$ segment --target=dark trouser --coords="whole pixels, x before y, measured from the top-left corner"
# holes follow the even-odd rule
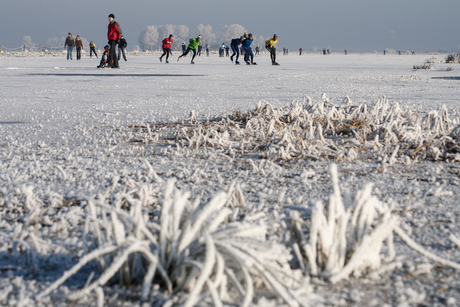
[[[197,50],[196,49],[192,49],[188,47],[186,51],[178,58],[180,58],[187,55],[190,51],[193,51],[193,55],[191,61],[193,61],[197,53]]]
[[[80,47],[78,47],[76,48],[77,60],[80,60],[81,58],[81,49],[83,48]]]
[[[246,48],[243,48],[245,53],[245,57],[244,58],[247,63],[248,61],[252,63],[253,63],[253,59],[254,55],[252,51],[252,48],[250,47]]]
[[[96,52],[95,47],[90,47],[90,57],[92,57],[92,53],[94,53],[96,57],[98,57]]]
[[[118,58],[116,52],[117,41],[113,40],[110,40],[109,42],[110,50],[108,62],[110,67],[119,67]]]
[[[161,57],[160,56],[160,61],[166,54],[166,61],[168,61],[168,59],[171,53],[171,49],[165,48],[163,48],[163,53]]]
[[[118,58],[117,56],[118,61],[119,61],[121,57],[121,53],[122,54],[125,61],[126,61],[126,59],[125,48],[119,46],[118,49]]]
[[[239,50],[238,46],[231,45],[232,52],[233,52],[231,56],[231,60],[233,61],[233,57],[235,56],[236,53],[236,57],[235,62],[238,62],[239,54]]]
[[[274,47],[270,47],[272,48],[267,48],[267,49],[270,53],[270,55],[272,63],[275,63],[276,61],[276,48]]]

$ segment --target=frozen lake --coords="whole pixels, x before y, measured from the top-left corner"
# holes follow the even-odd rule
[[[459,162],[451,157],[437,161],[413,159],[408,153],[417,153],[422,147],[395,154],[396,160],[390,157],[395,148],[385,143],[366,157],[346,160],[308,155],[289,160],[271,159],[258,151],[245,148],[245,140],[241,140],[242,145],[214,145],[195,151],[185,137],[178,141],[174,137],[187,132],[191,111],[200,120],[224,117],[233,113],[252,111],[260,100],[276,108],[287,107],[293,102],[305,103],[310,97],[314,104],[327,97],[329,104],[340,106],[348,96],[354,106],[375,104],[384,95],[388,102],[424,115],[445,105],[451,121],[447,135],[458,124],[460,95],[460,66],[441,62],[445,55],[341,54],[322,55],[314,54],[297,55],[292,52],[289,56],[278,55],[279,66],[271,66],[268,53],[255,57],[256,65],[233,65],[228,58],[220,58],[216,55],[196,57],[194,66],[189,64],[189,57],[176,61],[178,53],[171,56],[169,64],[159,63],[159,54],[144,56],[129,54],[127,62],[121,60],[119,69],[96,69],[100,59],[83,57],[81,61],[67,60],[62,56],[0,56],[0,228],[2,232],[0,248],[0,303],[29,305],[54,303],[65,305],[66,294],[84,286],[92,269],[88,265],[64,285],[71,290],[59,289],[41,303],[34,298],[79,260],[85,250],[81,239],[85,235],[87,202],[91,197],[146,185],[151,186],[156,204],[143,210],[157,219],[161,208],[158,202],[166,180],[175,178],[178,190],[191,192],[191,199],[209,199],[219,191],[226,191],[235,181],[245,200],[245,205],[231,215],[239,222],[268,223],[267,242],[278,242],[285,239],[282,220],[292,211],[308,212],[303,217],[308,222],[316,200],[326,200],[331,190],[330,176],[327,170],[331,162],[337,162],[341,188],[353,194],[369,182],[375,183],[374,195],[392,207],[392,211],[412,238],[430,251],[453,261],[460,261],[460,251],[448,238],[449,234],[460,236],[458,197],[460,191]],[[367,305],[371,306],[456,305],[460,302],[460,275],[458,271],[425,259],[395,238],[395,247],[398,265],[375,278],[350,278],[333,285],[314,277],[303,295],[311,297],[311,305]],[[104,288],[106,305],[137,305],[140,290],[135,287],[130,291],[112,286]],[[94,291],[89,297],[77,299],[79,305],[95,304],[101,292]],[[434,62],[432,70],[414,70],[413,66],[422,64],[427,60]],[[261,290],[254,297],[265,297]],[[121,187],[115,189],[114,177]],[[30,247],[17,248],[23,242]],[[381,168],[388,157],[390,164]],[[258,299],[259,307],[266,301]]]

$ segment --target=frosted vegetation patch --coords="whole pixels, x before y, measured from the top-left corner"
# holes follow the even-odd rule
[[[193,149],[212,148],[229,157],[244,156],[255,154],[260,158],[276,162],[284,160],[299,159],[310,159],[340,162],[359,160],[377,160],[382,162],[382,170],[388,164],[393,164],[398,161],[407,164],[423,160],[440,161],[460,161],[460,148],[459,144],[460,128],[457,119],[449,117],[449,113],[445,105],[439,110],[426,113],[410,108],[402,107],[397,103],[390,103],[384,96],[373,104],[354,105],[349,97],[345,98],[341,105],[330,104],[328,99],[324,94],[322,100],[315,103],[308,97],[302,102],[294,101],[288,106],[276,109],[266,102],[259,102],[253,111],[236,111],[231,115],[211,120],[198,121],[196,113],[192,111],[189,122],[145,127],[149,135],[147,140],[173,139],[177,147]]]
[[[345,280],[368,279],[390,274],[405,264],[398,254],[395,239],[406,244],[408,249],[422,255],[427,261],[410,271],[431,272],[434,263],[459,270],[460,266],[455,259],[439,255],[420,245],[411,235],[411,228],[403,224],[392,199],[385,202],[378,198],[372,184],[368,183],[344,193],[347,182],[341,182],[336,164],[330,163],[326,175],[331,191],[321,190],[312,208],[285,200],[285,190],[281,192],[275,205],[269,207],[260,197],[248,202],[254,191],[244,193],[239,181],[227,182],[212,165],[234,160],[242,161],[250,166],[238,180],[250,180],[249,171],[264,176],[281,176],[287,162],[311,161],[345,163],[367,161],[376,162],[378,172],[389,172],[394,164],[407,165],[429,161],[433,164],[460,160],[458,120],[450,115],[446,107],[426,113],[392,104],[384,97],[370,105],[354,105],[348,97],[338,106],[331,104],[325,95],[315,104],[308,98],[277,110],[263,101],[250,111],[237,111],[228,116],[198,120],[198,115],[193,111],[188,121],[126,127],[118,129],[107,128],[122,145],[134,144],[138,147],[150,145],[160,151],[157,157],[135,156],[138,166],[136,179],[115,175],[102,167],[98,178],[108,181],[105,192],[88,191],[85,197],[65,197],[48,189],[37,195],[31,185],[0,192],[1,251],[35,272],[46,271],[70,263],[63,274],[38,285],[27,283],[27,288],[17,276],[10,285],[1,285],[0,303],[22,305],[51,304],[60,299],[87,304],[96,296],[99,307],[107,300],[106,292],[127,289],[134,301],[159,306],[223,306],[227,305],[302,306],[324,303],[324,299],[315,294],[314,284],[332,285]],[[184,166],[174,175],[156,172],[167,159],[175,163],[182,158],[200,160],[194,172]],[[187,192],[181,180],[189,180],[192,190],[199,176],[208,184],[214,179],[222,191],[212,194]],[[54,174],[66,182],[79,178],[70,166],[55,164]],[[65,285],[83,271],[89,272],[85,285],[78,289]],[[316,173],[311,169],[302,171],[299,177],[305,186]],[[450,232],[448,238],[455,248],[460,246],[459,238]],[[120,145],[110,143],[109,153],[121,154]],[[34,157],[36,167],[44,169],[54,162],[38,162]],[[450,193],[440,187],[434,194]],[[406,296],[423,297],[415,291]],[[297,195],[309,200],[311,194]],[[174,176],[177,180],[164,180]]]
[[[83,226],[81,239],[73,243],[80,260],[57,280],[35,296],[23,298],[27,301],[51,302],[50,294],[85,266],[91,264],[97,274],[94,282],[92,273],[83,289],[64,294],[71,300],[84,301],[93,290],[103,303],[104,295],[102,286],[118,284],[127,287],[142,285],[139,300],[150,303],[188,306],[203,305],[223,306],[227,304],[246,306],[264,298],[276,299],[278,305],[303,306],[320,301],[310,286],[311,276],[333,284],[343,279],[374,277],[402,266],[393,247],[393,236],[396,235],[412,249],[437,263],[460,270],[460,264],[433,254],[415,242],[399,226],[399,219],[391,213],[391,204],[380,202],[372,193],[372,185],[368,184],[353,196],[344,199],[341,194],[336,164],[331,164],[329,171],[332,183],[332,191],[325,203],[318,201],[310,216],[301,216],[297,210],[291,210],[288,215],[280,216],[276,212],[264,219],[258,206],[252,205],[242,219],[237,209],[245,203],[238,189],[233,185],[225,192],[221,192],[205,203],[198,198],[191,202],[191,194],[176,189],[174,180],[148,185],[129,182],[124,186],[118,186],[118,178],[114,178],[112,186],[106,192],[88,199],[83,213],[79,207],[65,218]],[[39,258],[66,251],[53,246],[45,232],[36,231],[37,226],[24,228],[17,223],[4,240],[17,257],[23,257],[28,265],[35,265]],[[19,202],[1,198],[3,209],[6,202],[20,205],[26,217],[25,226],[46,222],[50,219],[47,204],[35,196],[31,188],[18,191]],[[270,235],[274,225],[281,222],[283,236]],[[451,234],[453,244],[460,244],[458,238]],[[58,199],[54,206],[61,206]]]

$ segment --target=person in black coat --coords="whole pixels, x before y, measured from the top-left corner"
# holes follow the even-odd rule
[[[125,48],[127,47],[127,43],[123,36],[121,34],[118,46],[118,60],[120,60],[121,56],[122,53],[125,61],[127,61],[126,55],[125,52]]]

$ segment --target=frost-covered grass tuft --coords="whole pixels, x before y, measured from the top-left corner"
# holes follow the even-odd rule
[[[238,190],[231,189],[226,193],[219,193],[207,203],[203,204],[198,199],[193,203],[189,202],[190,193],[182,193],[174,188],[174,181],[168,181],[164,191],[160,220],[157,222],[149,220],[149,216],[143,213],[143,208],[149,195],[143,187],[126,194],[112,196],[109,201],[101,198],[90,200],[88,206],[87,229],[92,238],[91,250],[71,269],[44,291],[36,297],[40,299],[49,294],[82,267],[92,261],[96,262],[100,272],[99,278],[77,292],[71,294],[71,298],[80,298],[110,281],[128,286],[134,283],[142,283],[142,297],[144,301],[152,299],[152,284],[158,284],[172,301],[189,306],[195,306],[199,300],[206,300],[216,306],[221,306],[225,303],[241,303],[241,306],[249,306],[252,302],[256,291],[260,289],[279,297],[290,306],[302,305],[293,290],[303,285],[300,272],[292,270],[288,262],[290,258],[289,252],[284,245],[266,242],[267,226],[263,224],[252,224],[244,222],[228,223],[228,218],[232,211],[224,206],[234,199],[238,199]]]
[[[389,268],[399,267],[402,263],[394,262],[395,254],[393,239],[394,234],[398,235],[408,246],[425,257],[443,265],[460,269],[460,264],[443,258],[428,251],[409,237],[399,226],[399,219],[391,213],[391,208],[372,195],[372,184],[366,184],[363,190],[356,193],[354,200],[342,199],[338,179],[337,166],[332,164],[329,171],[331,176],[333,190],[325,207],[320,200],[316,204],[312,214],[309,229],[307,233],[304,227],[305,223],[297,211],[292,211],[289,219],[292,231],[296,240],[293,244],[293,249],[305,274],[320,277],[333,283],[346,279],[350,276],[360,277],[379,270],[386,271],[382,266],[383,262],[387,263]],[[452,234],[449,239],[459,247],[460,241]]]
[[[384,168],[388,158],[391,165],[399,161],[407,164],[412,161],[429,160],[460,161],[460,144],[457,137],[458,121],[450,118],[446,107],[424,114],[410,108],[402,107],[397,103],[390,103],[384,96],[373,104],[364,104],[356,105],[347,97],[341,105],[333,105],[324,94],[321,100],[315,103],[308,97],[302,102],[293,102],[288,106],[277,109],[265,102],[259,102],[254,110],[245,112],[237,111],[228,116],[208,121],[196,121],[196,113],[190,122],[152,126],[157,140],[174,138],[179,149],[197,150],[210,147],[218,151],[216,155],[230,158],[256,154],[260,157],[272,161],[279,161],[295,159],[310,159],[341,162],[360,160],[381,160]]]
[[[334,283],[346,278],[351,275],[358,277],[367,272],[381,268],[382,260],[389,261],[393,260],[395,255],[393,247],[393,231],[398,221],[396,217],[392,216],[390,208],[372,195],[372,184],[367,184],[362,191],[358,192],[353,201],[349,200],[344,203],[340,191],[338,179],[337,166],[333,163],[329,169],[332,181],[333,192],[329,197],[326,207],[321,201],[317,202],[313,210],[308,234],[305,234],[302,226],[304,223],[297,211],[291,212],[291,226],[297,240],[294,244],[301,266],[307,274],[324,278]],[[387,245],[387,257],[383,260],[384,241]]]

